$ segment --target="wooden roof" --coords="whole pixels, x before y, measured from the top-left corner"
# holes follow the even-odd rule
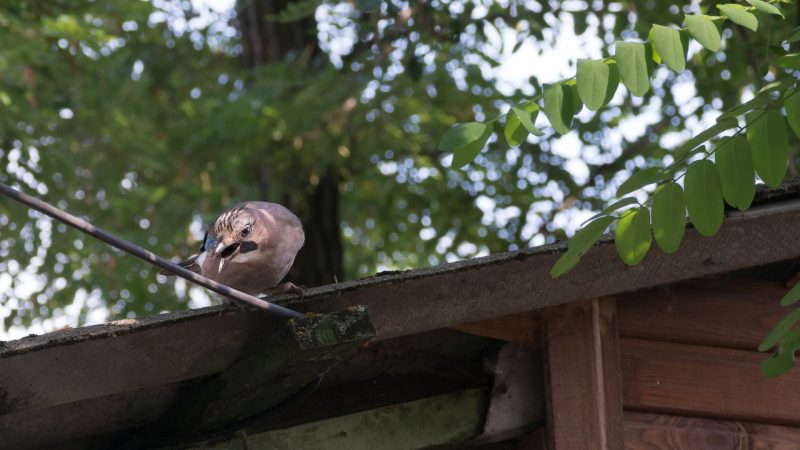
[[[494,345],[491,340],[439,329],[560,304],[798,259],[800,255],[800,183],[788,183],[777,190],[760,192],[756,205],[749,212],[729,212],[718,235],[706,239],[690,228],[678,253],[668,256],[654,248],[639,266],[629,267],[620,261],[609,237],[593,248],[572,272],[553,280],[548,272],[565,247],[563,243],[469,260],[426,269],[381,274],[367,279],[313,288],[303,299],[283,298],[283,304],[304,312],[340,314],[356,305],[365,305],[372,320],[355,334],[338,337],[324,345],[347,345],[347,363],[331,368],[324,386],[354,386],[350,410],[417,397],[392,384],[399,377],[429,395],[449,393],[453,385],[465,389],[492,385],[480,367],[483,350]],[[151,425],[186,395],[188,385],[228,372],[274,339],[287,325],[262,313],[221,306],[215,306],[67,330],[0,343],[0,448],[33,447],[100,438],[117,443],[126,430]],[[321,410],[339,407],[322,396],[317,401]],[[298,424],[314,415],[290,417]],[[367,350],[359,351],[364,341],[372,339]],[[302,333],[303,326],[295,329],[292,339]],[[378,380],[367,390],[365,380]],[[324,357],[323,352],[307,359]],[[468,400],[458,397],[454,404]]]

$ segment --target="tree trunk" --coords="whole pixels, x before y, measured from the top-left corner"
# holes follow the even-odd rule
[[[343,278],[343,250],[339,225],[339,187],[340,176],[338,169],[331,167],[326,170],[318,183],[305,200],[291,197],[305,194],[301,192],[291,192],[283,199],[269,199],[269,186],[273,183],[290,184],[280,179],[285,175],[272,173],[268,166],[256,167],[263,198],[281,202],[298,214],[306,230],[306,241],[286,279],[297,284],[312,286],[330,283]],[[285,23],[269,20],[269,16],[277,15],[295,0],[239,0],[237,7],[238,24],[242,37],[244,65],[249,69],[264,64],[289,62],[312,72],[325,63],[325,56],[319,49],[314,15],[296,21]],[[308,180],[305,168],[298,167],[293,177]]]

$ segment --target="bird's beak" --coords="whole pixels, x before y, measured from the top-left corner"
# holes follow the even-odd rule
[[[219,243],[215,249],[215,255],[220,255],[220,262],[218,268],[218,273],[222,273],[222,272],[233,258],[238,254],[240,249],[240,245],[237,241],[231,244]]]

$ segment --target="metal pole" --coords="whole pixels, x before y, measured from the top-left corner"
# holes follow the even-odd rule
[[[13,189],[0,181],[0,192],[7,196],[70,226],[150,263],[206,288],[214,292],[229,298],[239,303],[265,310],[275,315],[288,318],[303,318],[304,314],[273,304],[227,286],[184,268],[126,240],[118,238],[86,221],[53,206],[39,199]]]

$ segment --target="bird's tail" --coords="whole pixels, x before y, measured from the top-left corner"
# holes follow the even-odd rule
[[[199,264],[197,262],[199,255],[195,255],[182,262],[178,263],[178,265],[196,273],[200,273],[201,272]],[[174,275],[174,272],[167,270],[163,270],[158,273],[161,275],[170,276]]]

